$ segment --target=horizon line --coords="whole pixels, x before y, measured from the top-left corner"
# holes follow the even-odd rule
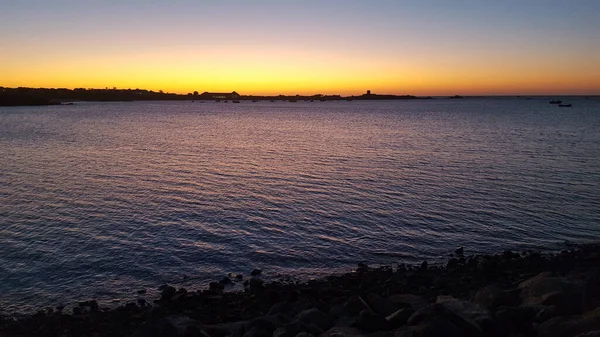
[[[369,94],[375,96],[391,96],[436,97],[450,97],[454,96],[471,97],[505,97],[528,96],[534,97],[557,96],[600,96],[600,93],[593,93],[585,94],[579,93],[575,94],[563,93],[502,93],[476,94],[437,94],[429,95],[425,94],[421,95],[407,94],[379,93],[369,92],[372,90],[366,90],[361,94],[349,94],[345,95],[337,93],[321,94],[323,93],[301,94],[297,93],[291,94],[243,94],[237,93],[237,90],[233,90],[226,93],[236,93],[242,97],[246,96],[250,97],[254,96],[263,97],[292,96],[309,97],[316,96],[360,97]],[[108,87],[103,88],[85,87],[32,87],[28,86],[8,87],[0,85],[0,89],[23,89],[46,90],[75,90],[79,89],[88,90],[111,90],[134,91],[144,91],[156,93],[161,93],[167,95],[193,96],[193,92],[198,92],[198,97],[204,93],[225,93],[222,91],[204,91],[201,93],[197,90],[185,93],[179,92],[171,92],[162,90],[158,90],[138,88],[118,88],[114,86],[112,88]]]

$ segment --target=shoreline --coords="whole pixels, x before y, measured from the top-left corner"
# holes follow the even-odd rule
[[[142,336],[161,331],[157,336],[235,336],[254,337],[271,336],[284,337],[307,333],[313,335],[361,335],[376,333],[382,336],[436,336],[426,331],[455,331],[450,336],[512,336],[576,336],[581,328],[573,329],[573,325],[600,331],[600,243],[578,244],[558,252],[519,252],[505,251],[499,254],[469,255],[468,247],[456,250],[443,265],[431,264],[425,261],[420,264],[372,267],[360,263],[353,272],[300,282],[290,278],[267,282],[263,280],[261,271],[255,270],[248,276],[231,275],[208,285],[185,281],[186,288],[164,285],[159,288],[160,296],[153,300],[140,299],[115,308],[102,308],[93,300],[78,302],[73,308],[47,308],[30,315],[3,314],[0,318],[0,336],[57,335]],[[227,291],[234,284],[241,285],[242,291]],[[562,326],[571,327],[563,331]]]

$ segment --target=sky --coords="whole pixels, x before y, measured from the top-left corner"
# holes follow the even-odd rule
[[[0,1],[0,87],[136,88],[179,93],[198,92],[237,92],[243,95],[258,94],[328,94],[359,95],[367,91],[383,94],[440,95],[600,94],[600,0],[361,0],[221,0],[217,1],[179,0],[52,0]]]

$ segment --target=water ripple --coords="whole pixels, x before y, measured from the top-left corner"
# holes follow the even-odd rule
[[[4,108],[0,110],[0,296],[1,309],[25,311],[95,297],[104,305],[115,305],[135,298],[137,289],[148,288],[150,297],[159,284],[166,282],[183,284],[185,275],[200,283],[261,266],[270,276],[290,274],[306,278],[349,269],[358,262],[381,263],[419,262],[423,259],[438,260],[460,245],[474,252],[547,247],[565,241],[584,241],[598,238],[600,217],[600,100],[575,98],[573,109],[557,109],[541,98],[529,100],[519,99],[441,100],[410,102],[392,102],[195,104],[188,102],[93,103],[41,108]]]

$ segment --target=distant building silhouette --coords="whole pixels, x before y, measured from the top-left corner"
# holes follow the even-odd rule
[[[371,91],[369,90],[367,90],[367,95],[371,95]]]
[[[240,95],[236,92],[234,91],[230,93],[213,93],[205,92],[200,95],[200,98],[207,99],[220,99],[229,100],[240,99]]]

